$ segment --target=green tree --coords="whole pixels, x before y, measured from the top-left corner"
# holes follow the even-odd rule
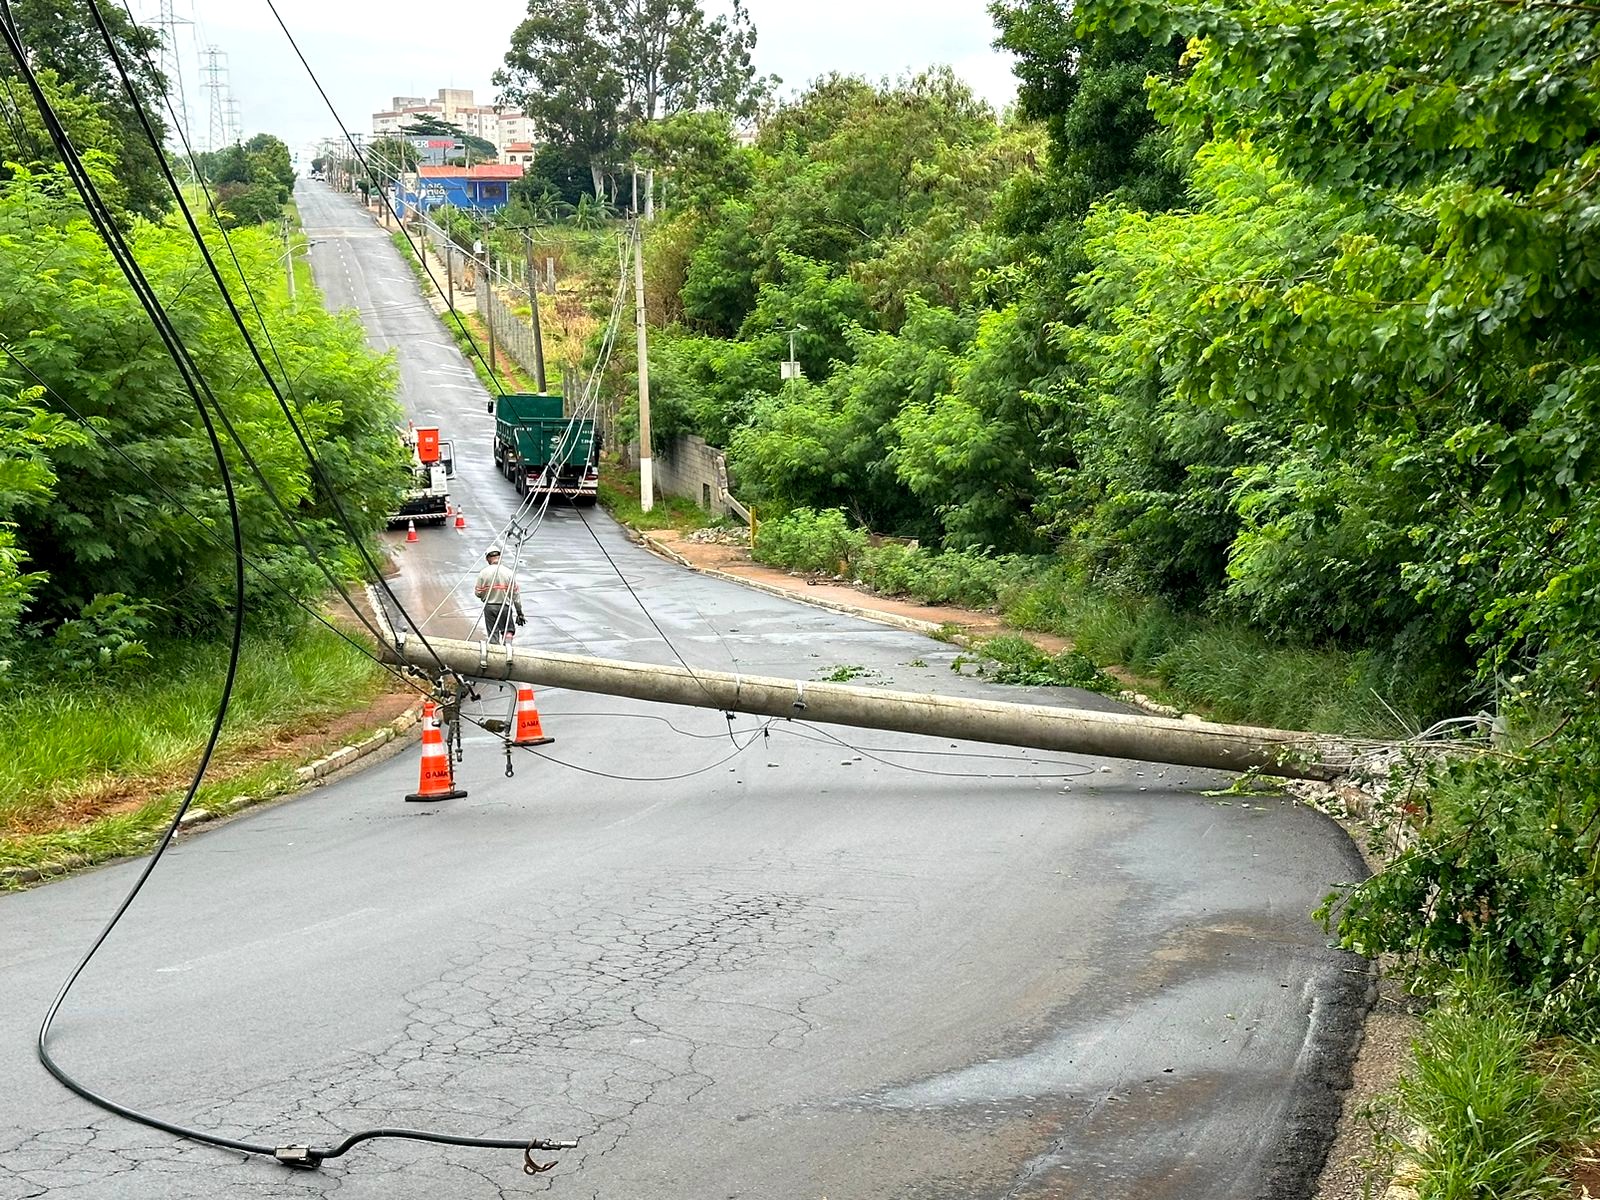
[[[63,429],[57,396],[92,423],[99,436],[39,441],[37,428],[27,458],[56,477],[50,503],[26,503],[11,510],[10,572],[25,558],[30,579],[23,623],[45,634],[85,613],[104,623],[108,594],[152,616],[157,634],[207,634],[223,626],[232,600],[232,557],[225,506],[206,434],[168,356],[105,246],[76,204],[49,181],[21,175],[0,186],[0,334],[11,351],[0,354],[0,394],[23,397]],[[363,536],[382,526],[401,476],[391,366],[368,351],[358,324],[311,305],[289,306],[278,281],[281,244],[269,229],[242,229],[232,239],[293,379],[300,421]],[[341,569],[351,550],[280,411],[256,370],[233,321],[209,287],[196,286],[196,249],[186,230],[138,221],[131,229],[132,248],[227,411],[306,537]],[[263,622],[280,617],[287,602],[279,589],[309,600],[326,586],[256,480],[233,452],[248,551],[261,573],[250,573],[251,608]],[[14,417],[0,431],[7,459],[18,458]],[[35,381],[18,359],[45,381],[48,391],[28,393]],[[178,503],[203,520],[202,530]]]
[[[536,124],[545,139],[581,154],[589,167],[594,196],[603,198],[622,134],[631,125],[708,107],[740,116],[751,114],[768,84],[757,78],[750,58],[757,35],[740,0],[735,0],[728,15],[708,20],[700,0],[529,0],[528,15],[513,33],[504,66],[494,74],[503,101],[523,109]]]
[[[97,148],[116,156],[126,206],[145,217],[157,217],[170,207],[170,197],[155,152],[113,66],[106,44],[85,6],[66,0],[9,0],[7,14],[29,54],[34,71],[48,71],[62,89],[85,99],[104,123],[109,136],[101,137]],[[161,41],[157,32],[134,23],[120,5],[101,5],[102,15],[143,106],[159,137],[165,134],[163,90],[166,82],[153,65]],[[9,55],[0,56],[0,104],[18,116],[25,127],[32,122],[20,115],[33,106],[28,91]],[[56,162],[49,138],[33,138],[30,152],[19,162]]]

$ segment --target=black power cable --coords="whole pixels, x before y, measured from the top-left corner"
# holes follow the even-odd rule
[[[280,14],[273,0],[265,0],[269,9],[350,147],[366,178],[374,184],[385,210],[395,218],[397,227],[417,255],[419,262],[441,296],[444,292],[427,261],[426,253],[406,231],[399,214],[389,200],[378,177],[362,152]],[[459,314],[451,307],[451,313],[463,335],[498,391],[504,397],[507,393]]]
[[[227,714],[243,639],[245,557],[241,522],[225,454],[201,394],[210,391],[127,244],[28,62],[27,52],[17,33],[8,0],[0,0],[0,34],[27,84],[71,180],[83,198],[87,212],[159,333],[198,409],[209,435],[228,497],[235,539],[235,618],[228,673],[210,737],[190,787],[141,874],[111,918],[58,991],[41,1024],[35,1047],[41,1062],[58,1081],[83,1098],[128,1120],[191,1140],[248,1153],[266,1155],[292,1166],[314,1167],[370,1139],[387,1138],[501,1149],[544,1150],[566,1148],[576,1144],[543,1140],[469,1138],[426,1131],[384,1128],[360,1132],[331,1147],[316,1148],[300,1145],[271,1146],[222,1137],[175,1124],[111,1100],[77,1081],[49,1054],[48,1039],[53,1022],[71,988],[134,901],[167,850],[207,770]]]
[[[36,385],[44,390],[53,403],[89,432],[174,507],[175,511],[189,518],[201,533],[214,547],[223,548],[223,543],[212,531],[209,523],[194,511],[160,479],[141,464],[41,376],[18,352],[4,334],[0,334],[0,348]],[[247,554],[246,566],[260,582],[290,602],[412,690],[431,698],[433,689],[423,688],[414,678],[373,654],[369,648],[346,632],[297,595]]]
[[[230,315],[310,465],[313,477],[327,498],[342,528],[367,566],[374,580],[409,624],[411,618],[388,583],[338,497],[335,487],[311,446],[275,378],[267,366],[219,270],[171,166],[160,139],[103,16],[98,0],[88,0],[88,8],[172,193]],[[301,537],[300,542],[357,617],[381,643],[382,633],[372,625],[330,571],[325,569],[308,539]],[[276,507],[297,535],[294,518],[280,501],[225,417],[225,426]],[[222,235],[275,357],[278,353],[266,329],[266,322],[225,229]],[[444,664],[419,628],[418,637],[443,671]],[[196,176],[215,217],[216,209],[196,163]],[[280,357],[278,365],[292,394],[294,388]]]
[[[90,217],[165,342],[206,429],[226,495],[233,534],[235,604],[229,663],[212,728],[194,775],[159,844],[123,900],[61,986],[47,1010],[37,1035],[36,1052],[43,1066],[63,1085],[96,1105],[144,1124],[180,1133],[178,1128],[99,1095],[78,1082],[55,1061],[48,1048],[49,1034],[56,1015],[76,981],[134,901],[169,846],[206,773],[226,719],[237,674],[243,638],[245,600],[243,534],[237,498],[223,446],[186,362],[172,339],[174,334],[128,255],[128,250],[32,69],[17,32],[9,3],[0,0],[0,33],[34,99],[44,123],[63,160],[67,174],[81,194]]]

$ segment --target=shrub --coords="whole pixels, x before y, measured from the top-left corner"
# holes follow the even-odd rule
[[[794,570],[836,573],[849,569],[850,562],[867,547],[868,536],[864,531],[850,527],[843,511],[836,509],[817,511],[802,507],[794,510],[784,517],[763,522],[758,526],[753,551],[754,557],[759,561]]]

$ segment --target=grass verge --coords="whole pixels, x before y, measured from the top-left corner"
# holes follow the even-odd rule
[[[1480,964],[1469,960],[1459,971],[1453,988],[1426,1018],[1413,1065],[1400,1082],[1395,1100],[1403,1129],[1390,1131],[1384,1150],[1400,1195],[1443,1200],[1551,1200],[1580,1194],[1574,1183],[1578,1160],[1600,1135],[1600,1049],[1567,1039],[1541,1040],[1526,1004]]]
[[[1014,629],[1055,635],[1071,642],[1070,657],[1054,662],[1003,643],[987,653],[999,663],[999,678],[1037,683],[1070,680],[1072,686],[1103,686],[1103,672],[1119,668],[1151,682],[1140,687],[1158,701],[1227,721],[1359,736],[1388,737],[1414,732],[1455,698],[1445,674],[1403,670],[1383,653],[1278,643],[1242,623],[1203,617],[1150,598],[1111,595],[1087,583],[1080,572],[1056,559],[959,552],[938,553],[898,542],[873,545],[864,531],[850,527],[842,512],[799,510],[762,524],[754,549],[756,559],[783,568],[834,573],[842,569],[880,594],[995,611]]]
[[[173,811],[210,728],[227,657],[226,645],[171,647],[135,675],[119,681],[24,686],[11,696],[0,717],[0,735],[23,752],[0,764],[0,867],[42,868],[66,862],[81,865],[146,849]],[[338,718],[365,708],[383,691],[387,676],[381,667],[326,629],[311,625],[287,640],[252,635],[246,642],[227,724],[199,805],[218,812],[245,797],[259,798],[287,790],[293,783],[293,748],[284,745]]]

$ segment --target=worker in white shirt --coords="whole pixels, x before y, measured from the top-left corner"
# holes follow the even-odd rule
[[[514,570],[500,564],[501,550],[492,547],[486,554],[487,564],[478,575],[474,588],[474,594],[482,603],[486,635],[489,641],[502,644],[511,640],[513,616],[517,627],[526,624],[520,600],[520,591]]]

